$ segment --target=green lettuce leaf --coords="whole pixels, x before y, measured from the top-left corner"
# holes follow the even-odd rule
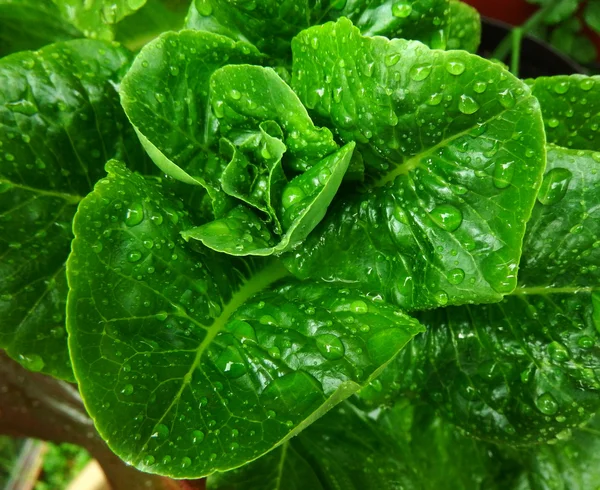
[[[557,444],[542,446],[526,455],[525,467],[514,490],[584,490],[596,488],[600,479],[600,416],[596,415],[589,424],[576,430],[571,439]]]
[[[101,435],[121,458],[140,469],[179,478],[192,478],[237,467],[262,455],[310,424],[327,410],[372,380],[412,337],[423,330],[418,323],[395,308],[348,287],[291,280],[278,282],[288,274],[278,261],[246,260],[216,253],[204,247],[189,247],[179,234],[189,227],[189,217],[179,198],[166,196],[160,183],[132,173],[116,161],[107,163],[108,176],[81,202],[74,223],[75,238],[67,267],[69,284],[68,311],[69,343],[74,369],[85,404]]]
[[[129,65],[130,57],[125,50],[100,41],[77,40],[48,46],[37,52],[16,53],[0,60],[0,117],[3,123],[0,138],[0,320],[0,347],[27,368],[73,381],[66,341],[65,312],[67,288],[64,264],[69,253],[72,236],[71,222],[78,203],[104,174],[103,166],[107,158],[118,157],[141,164],[146,160],[120,106],[115,86]]]
[[[291,39],[308,27],[344,17],[349,18],[366,36],[385,36],[389,38],[401,38],[418,40],[436,49],[445,49],[448,33],[449,0],[321,0],[316,2],[309,0],[262,0],[249,2],[236,0],[195,0],[192,4],[186,20],[186,28],[217,33],[239,41],[246,41],[255,45],[260,51],[285,64],[289,61]]]
[[[55,42],[71,40],[82,36],[82,34],[63,20],[60,13],[51,0],[0,0],[0,57],[18,51],[39,49],[45,45]]]
[[[453,426],[437,417],[429,407],[402,402],[389,409],[368,413],[349,402],[344,402],[291,440],[258,460],[233,471],[210,476],[206,487],[210,490],[276,490],[280,489],[347,490],[440,490],[448,488],[448,482],[452,482],[452,488],[458,490],[488,489],[507,489],[516,476],[503,475],[502,471],[516,466],[494,446],[472,440],[464,436]]]
[[[455,304],[497,301],[514,289],[523,236],[545,165],[544,134],[539,106],[526,85],[495,64],[464,52],[433,51],[418,42],[363,37],[348,20],[304,30],[294,41],[293,87],[306,106],[334,127],[344,142],[355,141],[364,161],[367,186],[362,192],[347,192],[332,206],[325,220],[286,260],[286,265],[297,277],[359,283],[373,293],[408,309],[421,309]],[[319,50],[312,49],[313,39],[318,39]]]
[[[588,151],[549,147],[548,167],[525,239],[517,289],[497,305],[441,309],[419,316],[429,331],[411,343],[410,349],[363,394],[372,404],[393,400],[396,392],[421,392],[457,425],[479,438],[515,445],[535,444],[562,438],[573,428],[587,421],[600,407],[600,214],[600,154]]]
[[[533,95],[539,99],[542,109],[548,142],[563,147],[584,150],[600,151],[600,145],[598,139],[600,128],[600,76],[573,75],[569,76],[543,77],[528,81],[532,88]]]
[[[60,11],[63,17],[83,33],[87,37],[95,39],[112,40],[114,36],[113,26],[125,17],[134,13],[146,3],[147,0],[52,0]]]
[[[447,48],[456,50],[461,49],[474,53],[476,53],[479,47],[481,41],[482,29],[480,14],[476,9],[459,0],[450,0],[449,30]]]
[[[336,20],[342,17],[347,17],[358,27],[365,36],[384,36],[390,39],[399,38],[420,41],[434,49],[445,49],[448,35],[450,4],[450,0],[347,0],[347,1],[330,1],[331,7],[325,20]],[[341,9],[335,7],[341,5]]]
[[[301,102],[288,85],[272,69],[246,65],[231,65],[210,69],[203,58],[185,60],[173,46],[175,42],[200,52],[208,49],[224,63],[233,62],[230,51],[249,47],[212,33],[185,31],[178,34],[167,34],[143,50],[122,84],[123,104],[143,143],[159,167],[169,175],[186,183],[203,187],[208,191],[216,221],[185,231],[185,238],[199,240],[214,250],[234,255],[266,255],[285,252],[304,239],[323,217],[340,184],[351,161],[353,144],[339,150],[329,130],[315,127]],[[189,107],[184,111],[177,95],[184,93]],[[172,51],[172,56],[161,56],[158,62],[156,54]],[[289,180],[286,174],[304,172]],[[201,100],[200,109],[193,105],[196,100]]]

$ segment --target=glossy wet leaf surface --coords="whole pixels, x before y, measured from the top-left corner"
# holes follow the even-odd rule
[[[65,314],[67,288],[64,264],[69,253],[72,235],[71,222],[78,203],[104,173],[103,166],[106,159],[116,156],[141,163],[145,161],[119,104],[119,99],[113,84],[118,82],[129,62],[129,55],[123,50],[99,41],[80,40],[52,45],[37,52],[16,53],[0,60],[0,113],[1,121],[0,144],[0,346],[27,368],[72,380],[66,341]]]
[[[266,490],[291,489],[332,490],[341,488],[351,490],[396,490],[400,488],[431,490],[443,490],[451,481],[453,489],[470,490],[477,488],[496,489],[502,471],[509,462],[498,449],[491,445],[472,440],[459,433],[455,427],[435,416],[431,409],[423,405],[413,406],[403,401],[392,408],[370,413],[363,412],[354,405],[346,402],[341,404],[293,439],[255,462],[234,471],[210,477],[207,484],[208,490]],[[504,477],[508,483],[510,478]]]
[[[600,407],[600,347],[599,284],[600,246],[598,225],[600,160],[595,153],[551,147],[548,154],[548,166],[524,243],[524,254],[521,262],[518,288],[497,305],[450,308],[421,315],[421,320],[429,329],[426,335],[416,339],[390,370],[381,376],[382,390],[379,394],[371,389],[365,395],[375,402],[384,400],[388,387],[395,391],[425,391],[429,399],[440,407],[443,414],[459,426],[478,437],[516,445],[533,444],[563,437],[571,429],[588,420]]]
[[[365,35],[418,40],[436,49],[442,49],[446,46],[449,22],[449,0],[351,0],[347,1],[329,0],[314,2],[306,0],[269,0],[257,2],[237,2],[230,0],[196,0],[192,3],[186,22],[186,28],[217,33],[238,40],[249,41],[271,57],[288,64],[290,53],[290,43],[293,37],[308,27],[345,17],[350,19]],[[316,50],[319,41],[315,41],[314,45]]]
[[[87,407],[101,434],[119,456],[142,470],[180,477],[196,477],[236,467],[267,452],[371,380],[421,328],[417,322],[391,306],[352,289],[326,284],[300,283],[290,280],[273,284],[288,274],[278,262],[243,260],[185,244],[179,232],[189,226],[189,217],[178,198],[164,196],[161,185],[129,172],[122,164],[112,161],[106,166],[109,174],[81,204],[75,221],[75,239],[68,267],[70,290],[68,305],[70,347],[76,376]]]
[[[114,35],[113,30],[113,25],[117,23],[125,17],[134,13],[146,3],[147,0],[52,0],[58,8],[65,19],[71,23],[87,37],[95,39],[112,40]]]
[[[336,129],[343,141],[355,141],[365,163],[366,187],[342,196],[313,234],[285,260],[287,267],[299,277],[361,283],[371,291],[411,310],[466,303],[497,301],[514,288],[525,224],[531,212],[545,162],[543,129],[539,107],[526,86],[499,66],[463,52],[433,51],[419,43],[363,37],[347,20],[305,30],[294,42],[294,69],[292,85],[304,103]],[[319,39],[319,51],[313,50],[312,39]]]
[[[17,51],[38,49],[49,43],[68,40],[83,37],[81,33],[64,21],[57,7],[49,0],[0,0],[0,56],[4,56]]]
[[[476,9],[465,3],[459,0],[450,0],[449,30],[447,48],[455,50],[462,49],[476,54],[481,41],[482,28],[480,14]]]
[[[530,82],[534,96],[539,99],[543,113],[548,142],[554,144],[568,148],[586,150],[600,151],[600,145],[597,140],[600,135],[600,76],[571,75],[571,76],[542,77]]]

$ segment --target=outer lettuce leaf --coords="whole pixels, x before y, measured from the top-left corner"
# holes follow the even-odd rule
[[[52,0],[61,12],[62,16],[82,32],[87,37],[95,39],[112,40],[114,35],[113,26],[125,17],[134,13],[146,3],[147,0]]]
[[[390,39],[399,38],[420,41],[434,49],[445,49],[448,35],[450,7],[450,0],[348,0],[344,2],[334,1],[330,2],[331,7],[325,20],[336,20],[342,17],[347,17],[367,36],[384,36]],[[344,5],[341,9],[337,9],[335,5]]]
[[[515,486],[516,490],[585,490],[595,488],[600,480],[600,416],[596,415],[588,425],[575,431],[572,439],[558,444],[542,446],[538,449],[527,455],[526,468],[523,472],[517,485]]]
[[[190,478],[235,468],[266,453],[313,422],[327,410],[372,380],[412,337],[423,330],[418,323],[390,305],[372,300],[360,291],[340,286],[289,281],[273,284],[288,273],[278,262],[244,260],[215,252],[203,247],[189,247],[179,233],[189,227],[189,217],[178,198],[165,195],[162,185],[130,172],[121,164],[113,161],[106,165],[109,174],[80,205],[75,220],[73,250],[68,263],[69,294],[68,303],[69,342],[75,373],[87,408],[101,434],[117,454],[140,469],[179,478]]]
[[[462,490],[510,488],[514,477],[502,473],[517,466],[492,445],[474,441],[460,434],[454,426],[436,417],[428,407],[421,405],[414,407],[406,403],[399,404],[392,409],[366,414],[347,401],[340,405],[290,441],[256,461],[231,472],[210,476],[207,485],[208,490],[276,490],[281,489],[344,490],[440,490],[448,488],[448,482],[452,482],[452,489]]]
[[[540,100],[543,113],[548,142],[567,148],[586,150],[600,151],[600,146],[598,139],[600,124],[600,76],[571,75],[571,76],[543,77],[529,81],[534,95]]]
[[[58,10],[51,0],[0,0],[0,57],[17,51],[38,49],[47,44],[59,41],[65,41],[83,36],[80,32],[68,24],[64,22]]]
[[[289,58],[290,44],[293,37],[308,27],[344,17],[349,18],[365,35],[418,40],[436,49],[445,48],[448,35],[449,0],[350,0],[346,1],[332,0],[258,0],[249,2],[237,0],[196,0],[192,3],[186,22],[186,28],[217,33],[239,41],[246,41],[254,44],[260,51],[287,64]]]
[[[548,167],[524,243],[524,254],[521,262],[518,288],[497,305],[450,308],[429,313],[419,318],[428,326],[428,333],[412,342],[410,351],[402,354],[392,368],[384,373],[377,384],[362,394],[375,404],[394,397],[394,392],[421,391],[452,421],[477,437],[515,445],[533,444],[563,438],[568,431],[586,421],[600,408],[600,228],[600,196],[597,191],[600,185],[600,154],[550,146],[548,154]]]
[[[497,65],[464,52],[433,51],[417,42],[364,37],[346,20],[306,30],[294,40],[293,86],[303,102],[336,130],[344,142],[355,141],[364,161],[367,184],[365,192],[348,194],[339,200],[313,234],[285,262],[297,277],[361,283],[372,292],[411,310],[456,304],[494,302],[514,289],[523,236],[545,165],[544,135],[539,105],[526,86]],[[314,38],[318,41],[318,50],[313,49]]]
[[[0,118],[2,122],[0,164],[0,322],[0,345],[12,357],[30,369],[73,381],[66,341],[65,312],[67,288],[64,264],[69,253],[72,236],[71,221],[78,203],[104,173],[103,166],[106,158],[117,157],[136,162],[138,170],[146,160],[120,106],[115,86],[129,65],[130,57],[125,50],[100,41],[77,40],[48,46],[37,52],[16,53],[0,60]]]
[[[462,49],[476,54],[481,41],[482,29],[480,14],[476,9],[465,3],[459,0],[450,0],[449,30],[447,46],[448,49]]]

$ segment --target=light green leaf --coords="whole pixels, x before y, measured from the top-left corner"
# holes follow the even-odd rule
[[[134,13],[146,3],[147,0],[52,0],[56,5],[64,18],[78,29],[87,37],[95,39],[112,40],[114,36],[113,25],[117,23],[125,17]]]
[[[542,77],[528,82],[532,87],[533,95],[539,99],[542,109],[546,130],[548,142],[568,148],[600,151],[598,140],[600,133],[600,76],[571,75],[573,76]]]
[[[459,0],[450,0],[449,30],[447,48],[456,50],[461,49],[474,53],[478,50],[481,40],[482,28],[480,14],[476,9]]]
[[[0,136],[0,301],[0,345],[12,357],[28,368],[72,380],[65,330],[66,279],[64,264],[70,251],[71,221],[79,201],[91,190],[94,183],[104,174],[103,165],[107,158],[118,157],[142,164],[145,160],[120,106],[115,87],[130,61],[126,51],[101,41],[78,40],[50,45],[37,52],[16,53],[0,60],[0,118],[2,125]]]
[[[0,57],[4,56],[17,51],[38,49],[53,42],[69,40],[83,36],[76,29],[65,23],[56,7],[51,0],[0,0]]]
[[[223,218],[206,224],[200,227],[185,230],[182,235],[186,240],[193,239],[202,241],[204,245],[214,250],[232,255],[252,255],[263,256],[283,253],[295,247],[304,240],[323,218],[341,183],[350,161],[354,147],[352,142],[338,151],[322,160],[309,170],[295,178],[283,188],[279,202],[281,219],[285,233],[279,238],[256,215],[246,208],[240,207],[233,209]]]
[[[591,152],[551,147],[548,153],[548,167],[524,243],[524,253],[520,267],[518,288],[497,305],[450,308],[429,313],[419,318],[428,326],[428,332],[411,343],[411,351],[402,354],[392,369],[382,374],[380,397],[370,389],[366,394],[373,402],[380,401],[388,392],[421,391],[453,422],[477,437],[514,445],[535,444],[563,437],[567,431],[588,420],[600,407],[600,209],[600,159]],[[410,365],[409,381],[405,384],[403,372]]]
[[[213,202],[215,214],[221,215],[232,205],[220,188],[219,178],[225,164],[214,152],[210,151],[210,146],[219,143],[213,128],[216,119],[211,114],[209,102],[209,80],[214,71],[222,65],[240,63],[260,63],[261,57],[253,46],[210,33],[191,31],[167,32],[143,48],[120,86],[122,104],[144,147],[157,166],[168,175],[189,184],[200,185],[206,188]]]
[[[179,233],[189,227],[189,218],[176,197],[165,197],[160,185],[127,171],[123,165],[112,161],[106,166],[109,174],[80,205],[75,220],[73,250],[68,263],[69,292],[68,307],[69,342],[74,368],[85,403],[100,433],[119,456],[142,470],[180,478],[194,478],[237,467],[266,453],[313,422],[320,415],[373,379],[413,336],[423,330],[418,323],[385,303],[374,301],[358,291],[334,285],[295,282],[274,283],[287,274],[279,262],[241,260],[200,247],[189,248]]]
[[[285,260],[287,267],[298,277],[360,283],[372,292],[408,309],[421,309],[454,304],[493,302],[514,289],[525,224],[530,215],[545,164],[544,135],[539,105],[527,86],[498,65],[464,52],[434,51],[417,42],[363,37],[346,19],[304,31],[294,41],[293,87],[306,105],[334,127],[345,142],[354,141],[364,160],[367,183],[364,192],[345,193],[309,238]],[[313,39],[319,40],[319,52],[309,48]]]

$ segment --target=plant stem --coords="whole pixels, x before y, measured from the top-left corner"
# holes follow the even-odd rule
[[[517,34],[517,29],[514,29],[512,33],[505,37],[501,43],[496,48],[491,57],[503,61],[505,60],[511,50],[515,46],[513,37],[516,35],[521,37],[532,31],[544,21],[547,16],[554,8],[560,0],[554,0],[554,1],[541,8],[528,19],[525,23],[520,26],[520,32]]]
[[[514,29],[512,35],[512,50],[511,71],[514,75],[518,77],[519,75],[521,48],[523,35],[523,31],[520,27]]]

